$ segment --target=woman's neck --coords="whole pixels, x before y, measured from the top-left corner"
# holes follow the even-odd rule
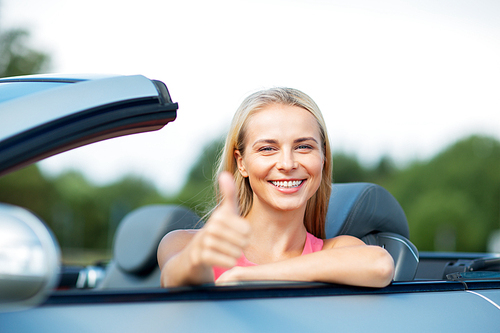
[[[306,236],[306,230],[303,221],[306,207],[291,211],[284,211],[271,209],[268,207],[260,207],[258,204],[253,206],[249,213],[245,218],[250,223],[251,227],[250,243],[245,252],[247,259],[258,264],[277,261],[301,255],[303,249]]]

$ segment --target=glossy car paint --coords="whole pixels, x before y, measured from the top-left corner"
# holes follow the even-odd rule
[[[405,287],[399,283],[384,290],[362,290],[356,287],[346,291],[341,287],[313,287],[303,294],[294,288],[282,288],[280,294],[263,289],[255,288],[246,292],[229,287],[222,287],[215,291],[213,286],[195,291],[187,290],[178,291],[178,297],[171,297],[167,291],[150,291],[150,293],[121,295],[117,297],[111,293],[101,293],[101,296],[89,297],[77,296],[67,304],[55,303],[22,312],[0,315],[4,329],[21,332],[41,331],[64,332],[70,327],[72,332],[106,331],[187,332],[311,332],[323,330],[346,332],[393,332],[397,331],[414,332],[428,332],[448,330],[462,332],[497,332],[500,324],[500,309],[477,294],[498,295],[498,291],[484,290],[469,292],[461,289],[460,283],[447,283],[439,288],[423,284],[419,292],[404,292]],[[191,299],[181,299],[187,294],[191,294]],[[335,294],[340,290],[343,294]]]
[[[38,77],[34,76],[5,79],[0,79],[0,90],[10,91],[12,97],[0,105],[0,175],[5,174],[15,169],[35,162],[46,157],[87,144],[119,136],[148,131],[157,130],[176,118],[177,104],[171,101],[167,89],[163,83],[152,81],[142,76],[129,76],[99,77],[93,79],[59,78]],[[22,96],[17,90],[22,90],[23,84],[28,86],[26,94]],[[48,85],[50,87],[33,89],[33,84]],[[8,89],[13,85],[16,89]]]
[[[122,101],[158,96],[158,92],[150,80],[142,76],[113,77],[90,80],[62,79],[55,82],[37,80],[31,76],[28,81],[16,81],[5,79],[0,79],[0,94],[4,100],[9,93],[12,98],[0,104],[0,141],[34,127],[81,111],[90,109],[101,105],[105,105]],[[21,95],[21,91],[28,91]]]

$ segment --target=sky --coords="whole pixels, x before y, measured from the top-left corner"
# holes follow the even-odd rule
[[[376,163],[383,155],[390,155],[400,166],[418,159],[428,159],[460,138],[473,134],[491,135],[500,140],[500,1],[484,0],[379,0],[231,0],[156,1],[98,0],[75,1],[55,0],[0,0],[0,29],[23,27],[31,32],[30,45],[50,54],[52,58],[51,73],[71,73],[139,74],[165,82],[174,101],[179,103],[178,119],[158,132],[129,136],[88,146],[49,159],[40,163],[45,174],[54,175],[69,169],[79,170],[97,184],[105,184],[131,173],[153,181],[163,193],[172,194],[181,187],[190,168],[208,143],[225,134],[234,112],[242,100],[254,91],[275,86],[287,86],[302,90],[314,99],[324,114],[333,150],[356,155],[364,164]]]

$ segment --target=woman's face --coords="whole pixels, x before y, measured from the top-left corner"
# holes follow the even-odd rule
[[[317,121],[311,113],[301,107],[278,104],[272,104],[250,116],[246,126],[245,147],[243,156],[239,151],[235,152],[239,170],[244,177],[248,177],[253,191],[253,202],[252,209],[259,208],[288,211],[299,209],[305,209],[307,202],[317,190],[321,181],[324,158],[323,150]]]

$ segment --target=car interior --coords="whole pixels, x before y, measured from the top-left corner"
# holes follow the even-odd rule
[[[160,271],[156,259],[156,250],[163,236],[173,230],[201,227],[200,219],[196,214],[181,206],[167,205],[148,205],[140,208],[126,215],[120,224],[114,238],[113,259],[104,267],[88,267],[79,271],[76,280],[76,285],[81,288],[113,289],[128,288],[154,288],[160,286]],[[419,261],[419,252],[409,240],[409,232],[408,223],[402,208],[394,197],[382,187],[368,183],[347,183],[345,184],[333,184],[325,228],[327,239],[339,235],[351,235],[362,239],[365,243],[385,247],[395,260],[395,274],[394,281],[408,281],[414,278]]]

